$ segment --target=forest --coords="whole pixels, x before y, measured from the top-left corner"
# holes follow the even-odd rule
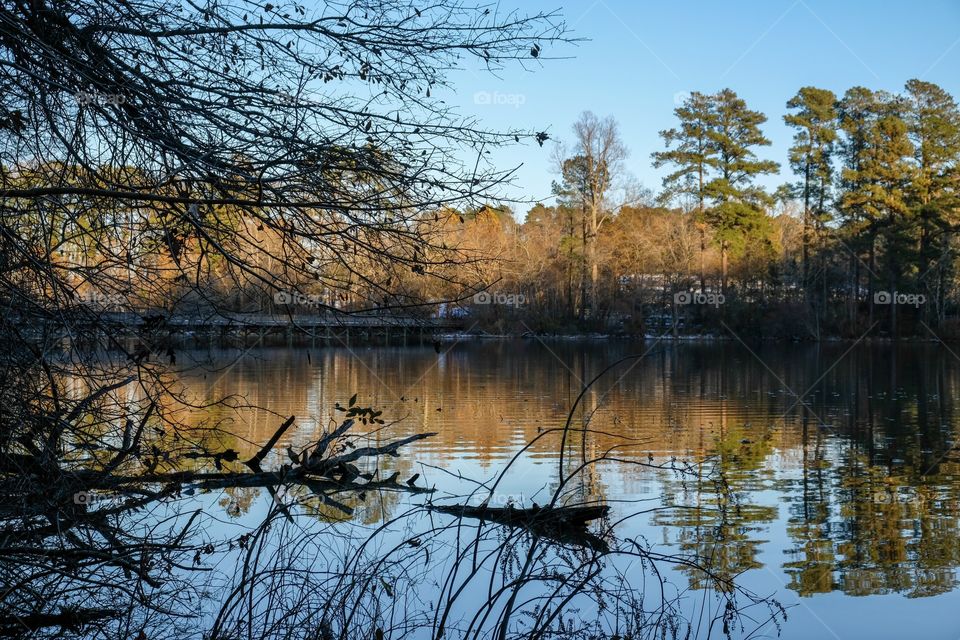
[[[781,166],[766,153],[765,114],[752,110],[733,90],[689,94],[675,110],[676,127],[660,132],[663,147],[650,153],[652,165],[668,171],[658,192],[638,186],[623,169],[629,150],[615,119],[584,112],[572,128],[571,142],[555,142],[538,132],[536,141],[549,148],[556,171],[551,201],[529,203],[467,197],[457,206],[429,199],[411,208],[399,193],[377,188],[377,176],[347,170],[347,181],[364,207],[372,204],[366,194],[376,193],[376,206],[400,212],[377,224],[389,225],[390,241],[368,238],[357,243],[309,242],[302,256],[282,256],[286,230],[267,227],[241,203],[208,204],[204,214],[216,227],[200,235],[177,220],[156,221],[142,209],[88,212],[90,230],[104,234],[101,246],[82,233],[86,247],[67,236],[53,239],[64,262],[75,265],[97,263],[103,274],[129,274],[98,287],[92,277],[74,292],[82,301],[112,308],[158,309],[168,313],[200,307],[277,313],[368,312],[462,317],[471,330],[511,334],[718,335],[731,331],[751,337],[799,340],[871,337],[958,338],[957,232],[960,227],[960,112],[953,96],[935,84],[911,79],[899,95],[855,86],[839,96],[824,88],[802,87],[786,104],[782,120],[796,132],[786,163],[795,179],[771,191],[758,184],[763,177],[777,174]],[[257,274],[209,251],[208,243],[237,248],[263,271]],[[67,171],[85,179],[83,168],[44,164],[31,176],[21,170],[13,181],[35,181]],[[365,227],[326,211],[329,235]],[[103,246],[112,243],[127,250],[126,264],[112,264]],[[149,267],[150,283],[129,275],[130,264]],[[308,221],[316,212],[306,203],[293,214]],[[181,184],[171,197],[184,197],[197,187]],[[396,247],[398,260],[382,261],[378,254]],[[420,246],[402,246],[408,237],[419,237]],[[128,167],[114,171],[130,180]]]
[[[521,294],[524,305],[485,309],[507,327],[510,320],[536,332],[621,330],[626,333],[723,332],[722,324],[750,336],[801,339],[871,335],[957,336],[956,232],[960,223],[960,116],[954,97],[935,84],[911,79],[899,95],[854,86],[839,97],[827,89],[803,87],[785,105],[784,121],[796,131],[787,162],[796,179],[771,192],[758,185],[758,177],[778,172],[778,164],[764,153],[766,115],[753,110],[729,88],[714,94],[691,93],[675,110],[676,126],[660,133],[664,148],[651,153],[653,164],[670,169],[658,193],[622,186],[623,162],[628,150],[615,120],[586,113],[573,125],[573,145],[557,160],[556,204],[529,207],[521,224],[508,211],[491,206],[468,212],[460,241],[476,238],[499,257],[485,281],[497,281],[496,290]]]

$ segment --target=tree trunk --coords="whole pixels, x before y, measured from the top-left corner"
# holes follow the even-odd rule
[[[855,327],[858,319],[858,307],[859,293],[860,273],[859,269],[860,265],[859,259],[857,254],[851,251],[850,263],[851,291],[850,298],[849,319],[851,326]]]
[[[585,212],[582,208],[581,230],[582,246],[582,253],[580,261],[580,284],[579,288],[580,292],[580,301],[578,315],[578,321],[582,324],[585,318],[586,305],[588,301],[587,292],[587,280],[586,275],[587,263],[588,243]]]
[[[706,249],[705,230],[701,222],[700,231],[700,271],[699,276],[701,293],[705,292],[705,253]]]
[[[705,254],[706,248],[704,214],[704,174],[703,165],[701,164],[698,169],[699,179],[698,218],[697,223],[700,233],[700,289],[701,293],[705,293]]]
[[[588,255],[590,270],[590,300],[591,318],[595,319],[599,317],[598,312],[599,307],[598,300],[598,264],[596,256],[596,248],[599,235],[599,207],[596,203],[591,206],[591,216],[589,232],[589,244]]]
[[[727,290],[728,268],[728,248],[726,240],[721,241],[721,293],[726,297]]]
[[[814,225],[815,235],[815,244],[817,249],[819,260],[819,275],[822,285],[820,288],[821,293],[819,302],[818,315],[818,325],[825,319],[827,304],[827,271],[826,256],[821,245],[822,241],[822,215],[825,208],[825,196],[826,188],[821,178],[818,202],[818,217]]]
[[[890,281],[890,332],[894,340],[898,340],[897,319],[897,308],[898,306],[896,300],[896,281],[895,277],[891,272]]]
[[[875,238],[872,233],[870,236],[869,257],[868,292],[869,313],[868,318],[868,325],[872,327],[874,322],[874,301],[875,289],[874,291],[875,280],[874,276],[875,270]]]
[[[802,230],[802,278],[804,301],[808,300],[809,256],[810,210],[810,163],[808,161],[805,167],[804,188],[804,204]]]
[[[931,291],[930,287],[924,285],[923,281],[931,268],[929,259],[930,243],[930,234],[927,223],[926,214],[921,219],[921,223],[919,245],[919,262],[918,269],[919,279],[917,282],[917,290],[913,293],[919,293],[921,289]],[[924,306],[920,313],[925,322],[930,320],[930,314],[928,304]]]

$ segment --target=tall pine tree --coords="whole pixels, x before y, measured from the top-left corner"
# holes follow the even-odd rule
[[[672,200],[679,196],[688,196],[695,202],[697,221],[700,232],[700,286],[702,291],[705,287],[704,260],[706,249],[705,230],[706,186],[710,179],[709,171],[717,166],[717,150],[711,143],[710,132],[716,125],[716,116],[713,97],[699,92],[693,92],[674,112],[680,122],[679,127],[659,132],[668,150],[652,153],[654,168],[670,165],[675,169],[663,179],[663,200]]]
[[[772,204],[772,198],[760,187],[753,182],[757,176],[776,172],[779,166],[776,162],[758,159],[755,152],[756,147],[769,145],[770,141],[764,136],[760,127],[768,119],[761,112],[750,110],[743,99],[730,89],[724,89],[714,96],[714,124],[708,131],[709,145],[715,152],[716,176],[705,185],[705,193],[712,205],[706,212],[706,219],[713,228],[720,246],[722,275],[721,288],[725,294],[727,288],[729,253],[742,249],[749,238],[761,236],[765,232],[767,219],[765,208]]]
[[[943,302],[947,281],[953,272],[952,236],[958,222],[958,207],[960,203],[960,111],[953,97],[936,84],[911,79],[906,85],[905,118],[910,139],[913,144],[916,173],[910,189],[910,204],[919,227],[918,265],[919,287],[924,289],[936,312],[935,316],[938,321],[943,314]]]
[[[883,92],[870,92],[860,87],[848,91],[841,105],[841,124],[848,137],[844,168],[842,174],[845,187],[840,199],[841,209],[852,213],[849,218],[858,220],[854,231],[865,235],[869,242],[870,268],[869,296],[872,322],[873,316],[875,277],[881,277],[891,294],[901,287],[907,266],[915,265],[915,219],[908,202],[910,184],[915,174],[912,160],[914,148],[909,139],[907,125],[903,118],[905,101]],[[893,335],[897,334],[897,304],[890,304],[890,330]],[[879,251],[882,257],[879,268],[877,257]]]
[[[793,112],[784,116],[785,123],[797,129],[794,139],[794,143],[789,152],[789,161],[793,170],[801,178],[794,191],[803,201],[802,240],[802,273],[805,295],[809,288],[809,258],[812,234],[819,240],[823,225],[830,220],[827,205],[833,180],[832,157],[837,136],[837,121],[836,96],[832,91],[811,87],[804,87],[786,104]]]

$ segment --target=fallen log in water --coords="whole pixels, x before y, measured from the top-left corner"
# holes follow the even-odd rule
[[[605,517],[609,511],[608,505],[517,508],[512,506],[500,507],[457,505],[429,505],[429,510],[462,518],[474,518],[511,527],[521,527],[538,536],[565,544],[584,545],[602,553],[607,553],[610,549],[605,541],[587,530],[587,522]]]
[[[411,443],[437,435],[431,432],[416,434],[381,444],[331,452],[329,447],[339,441],[356,422],[350,418],[299,454],[288,449],[293,465],[285,464],[276,470],[264,471],[260,465],[276,446],[284,433],[295,421],[292,415],[277,430],[264,446],[251,458],[243,462],[252,472],[224,470],[223,462],[238,460],[238,453],[230,448],[224,452],[189,452],[182,457],[189,459],[212,459],[218,471],[183,471],[155,472],[156,463],[147,465],[146,472],[133,475],[120,475],[111,471],[119,464],[111,464],[108,471],[79,470],[63,475],[71,480],[58,494],[62,503],[76,502],[76,493],[92,490],[108,491],[125,498],[132,494],[157,496],[174,494],[183,489],[221,489],[233,487],[263,487],[274,493],[276,487],[293,484],[304,485],[326,503],[349,515],[354,511],[333,496],[352,493],[362,495],[369,491],[396,491],[408,493],[431,493],[436,489],[416,486],[417,474],[405,482],[399,481],[399,473],[395,472],[388,477],[377,477],[377,473],[363,473],[352,463],[362,460],[372,460],[383,456],[398,457],[400,448]],[[159,493],[145,491],[145,485],[159,485],[165,488]],[[116,459],[120,460],[134,453],[125,448]],[[0,476],[0,495],[3,495],[3,480]],[[128,504],[116,508],[124,509]]]
[[[501,508],[485,506],[454,505],[444,506],[430,505],[431,509],[436,511],[464,517],[470,517],[496,521],[506,524],[516,524],[527,523],[535,521],[542,524],[547,523],[583,527],[590,521],[604,517],[610,511],[607,505],[581,506],[543,507],[520,508],[509,506]]]

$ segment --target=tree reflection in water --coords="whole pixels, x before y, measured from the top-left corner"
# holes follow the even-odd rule
[[[616,519],[606,517],[581,534],[562,515],[605,503],[598,466],[614,464],[641,472],[664,471],[702,483],[698,470],[673,462],[661,464],[622,455],[639,441],[594,427],[590,419],[600,405],[579,411],[589,385],[575,401],[564,425],[540,430],[489,483],[476,481],[468,494],[431,497],[437,487],[419,484],[401,450],[436,435],[428,432],[402,434],[377,411],[356,404],[357,394],[319,432],[299,437],[295,416],[287,419],[267,438],[243,438],[210,419],[205,406],[184,395],[167,395],[166,405],[127,377],[92,386],[66,375],[53,379],[65,404],[63,455],[57,461],[29,455],[7,461],[18,466],[19,479],[5,482],[7,508],[0,568],[6,585],[2,630],[5,635],[166,638],[170,637],[247,638],[443,637],[673,637],[728,632],[779,621],[784,615],[777,602],[753,595],[691,553],[673,554],[619,533],[623,518],[638,513],[635,505],[620,503]],[[544,505],[515,505],[520,517],[467,519],[434,509],[437,504],[490,504],[508,473],[522,472],[521,454],[533,449],[562,451]],[[708,576],[721,607],[705,619],[690,619],[688,593],[673,586],[664,568],[675,564]],[[163,378],[156,388],[168,393],[176,384]],[[199,418],[196,423],[170,421],[171,416]],[[23,417],[43,421],[45,414],[31,415],[28,403]],[[141,417],[136,423],[128,417],[136,406]],[[400,495],[420,495],[419,501],[401,500]]]
[[[763,352],[765,365],[731,345],[664,348],[592,388],[570,414],[555,399],[574,404],[582,384],[630,346],[553,345],[550,353],[532,343],[459,345],[438,364],[434,350],[314,351],[312,368],[302,366],[303,352],[276,349],[243,359],[212,386],[186,372],[177,381],[202,399],[245,396],[236,409],[160,406],[143,426],[138,456],[119,460],[113,475],[165,474],[179,482],[130,482],[124,490],[96,478],[124,451],[124,416],[102,414],[106,440],[71,440],[59,472],[34,476],[19,515],[5,514],[4,583],[19,587],[5,594],[6,631],[13,635],[26,624],[52,636],[64,629],[86,636],[114,637],[118,629],[150,630],[148,637],[187,637],[199,628],[216,637],[335,637],[352,632],[385,637],[506,633],[507,637],[675,632],[706,635],[710,621],[696,625],[695,602],[722,599],[713,631],[721,631],[727,615],[756,604],[759,624],[779,610],[739,589],[736,580],[763,564],[762,550],[781,521],[789,538],[783,569],[796,593],[935,595],[955,588],[958,546],[956,423],[951,400],[957,390],[956,370],[949,362],[919,346],[899,353],[893,378],[885,351],[858,349],[827,372],[836,355],[801,349]],[[241,465],[267,442],[282,419],[255,407],[270,395],[274,409],[302,416],[263,461],[268,473],[290,465],[287,446],[298,456],[342,418],[332,407],[357,392],[401,422],[360,431],[350,446],[377,446],[418,433],[438,433],[359,470],[377,481],[396,475],[399,487],[337,490],[332,504],[307,483],[280,480],[265,486],[187,482],[184,474],[253,473]],[[481,504],[494,506],[609,504],[613,512],[589,528],[611,551],[555,542],[527,527],[433,513],[423,505]],[[149,406],[148,398],[118,387],[103,397],[103,406]],[[435,495],[408,496],[400,491],[417,472],[419,489],[437,487]],[[74,504],[71,492],[80,487],[99,497],[95,504]],[[79,404],[92,391],[75,385],[66,397]],[[177,413],[183,428],[173,431],[161,417]],[[263,381],[276,382],[283,371],[283,393],[272,393]],[[812,391],[800,405],[787,388]],[[562,469],[558,452],[568,418]],[[232,449],[237,461],[216,456]],[[391,399],[382,385],[401,390]]]

